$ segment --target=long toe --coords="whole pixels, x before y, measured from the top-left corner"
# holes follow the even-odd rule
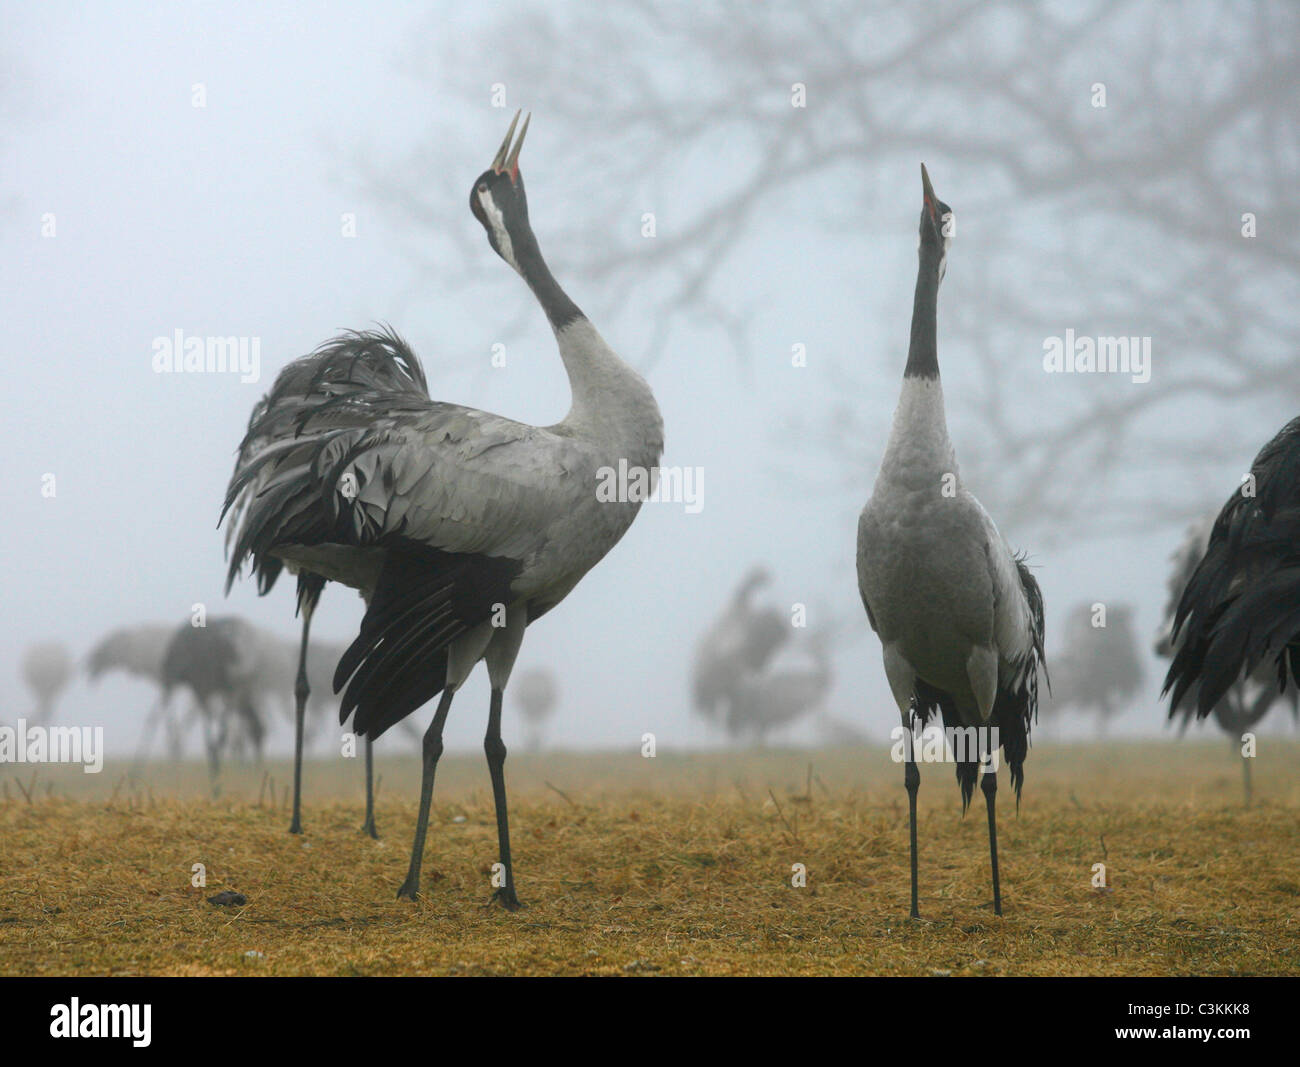
[[[509,911],[514,912],[526,907],[527,905],[521,902],[512,888],[503,888],[496,889],[488,903],[489,907],[494,901]]]

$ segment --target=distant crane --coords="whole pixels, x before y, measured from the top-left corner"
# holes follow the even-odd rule
[[[147,623],[117,628],[106,635],[92,648],[85,661],[85,668],[91,681],[97,681],[105,674],[119,672],[142,679],[162,691],[162,666],[167,648],[176,630],[175,623]],[[145,751],[159,723],[165,726],[169,756],[174,760],[180,759],[182,748],[182,726],[167,702],[159,699],[147,717],[140,742],[140,754]]]
[[[762,745],[771,731],[790,724],[821,707],[834,681],[829,652],[830,637],[826,630],[817,630],[809,633],[804,643],[805,663],[782,663],[779,659],[760,672],[746,673],[734,681],[727,703],[725,725],[729,735]]]
[[[736,687],[746,677],[761,673],[779,649],[790,639],[791,620],[776,609],[757,606],[754,602],[755,593],[770,583],[771,575],[765,567],[757,564],[746,573],[723,613],[713,622],[697,644],[692,674],[693,701],[695,709],[704,717],[715,722],[725,720],[735,696]]]
[[[53,717],[56,702],[71,680],[73,673],[73,660],[66,647],[59,641],[44,641],[30,646],[24,655],[21,664],[22,676],[35,697],[34,724],[39,725],[49,722]]]
[[[1052,669],[1054,682],[1049,706],[1054,713],[1068,707],[1096,712],[1098,736],[1105,736],[1110,721],[1140,690],[1144,676],[1132,606],[1122,602],[1097,606],[1084,603],[1075,605],[1067,616],[1061,644],[1065,651],[1054,659]]]
[[[514,684],[514,696],[525,724],[525,749],[534,752],[541,750],[543,726],[554,713],[558,700],[558,685],[553,673],[543,668],[534,668],[520,673]]]
[[[149,623],[115,629],[101,639],[87,655],[85,663],[90,680],[98,680],[103,674],[118,671],[141,678],[156,685],[161,677],[161,669],[167,646],[175,632],[175,623]]]
[[[1300,715],[1295,687],[1282,692],[1281,661],[1264,653],[1249,658],[1246,650],[1259,619],[1237,613],[1242,596],[1266,596],[1275,583],[1280,596],[1286,596],[1286,569],[1278,563],[1285,555],[1285,518],[1278,512],[1287,487],[1280,483],[1286,472],[1276,457],[1266,456],[1276,439],[1256,458],[1252,491],[1258,493],[1265,473],[1272,484],[1268,506],[1283,524],[1279,538],[1264,537],[1258,527],[1264,516],[1248,514],[1252,509],[1232,506],[1242,495],[1236,492],[1222,511],[1193,524],[1173,557],[1165,619],[1157,639],[1156,653],[1173,660],[1163,689],[1180,686],[1171,705],[1170,718],[1178,717],[1184,730],[1194,720],[1210,716],[1241,753],[1244,797],[1248,807],[1254,798],[1250,756],[1241,750],[1244,736],[1264,718],[1281,695],[1287,698],[1293,719]],[[1223,688],[1221,673],[1212,684],[1221,695],[1210,704],[1201,678],[1207,651],[1219,672],[1235,662],[1237,672]],[[1190,634],[1200,652],[1187,657],[1183,653]],[[1291,521],[1300,530],[1293,496]],[[1290,566],[1300,565],[1300,558],[1292,554]],[[1228,546],[1239,537],[1235,551]]]
[[[938,710],[947,730],[974,727],[978,732],[977,752],[957,753],[956,770],[965,810],[982,765],[987,810],[995,914],[1001,914],[995,816],[996,770],[984,763],[1000,746],[1010,766],[1011,780],[1019,799],[1031,725],[1037,711],[1037,674],[1043,662],[1043,607],[1040,589],[1022,559],[1014,555],[977,499],[961,486],[955,454],[948,435],[937,355],[937,297],[954,228],[953,211],[935,197],[927,172],[922,165],[923,201],[920,224],[919,259],[908,360],[892,430],[875,486],[859,521],[857,565],[860,591],[870,624],[882,642],[885,672],[905,730],[911,736],[913,719],[922,725]],[[920,778],[913,749],[906,750],[905,783],[909,798],[911,861],[911,918],[919,918],[917,887],[917,795]]]
[[[183,687],[191,691],[200,711],[211,791],[217,796],[221,758],[232,739],[231,726],[248,737],[260,762],[265,729],[250,680],[256,659],[257,633],[248,623],[234,617],[208,619],[204,626],[194,626],[187,622],[176,628],[164,655],[161,674],[164,706],[168,704],[174,691]]]
[[[176,623],[146,623],[117,628],[103,637],[86,656],[84,663],[89,678],[94,681],[109,673],[120,672],[140,679],[163,690],[163,658],[177,630]],[[274,705],[292,712],[292,688],[298,647],[275,635],[246,623],[254,637],[249,640],[250,660],[245,671],[248,685],[259,706]],[[338,702],[329,690],[333,667],[344,646],[312,642],[311,657],[315,697],[308,703],[315,711],[310,722],[316,726],[323,718],[322,711],[336,709]],[[146,719],[140,744],[141,755],[147,750],[153,735],[161,722],[168,735],[168,749],[172,759],[179,759],[182,751],[183,716],[174,715],[171,701],[158,700]]]
[[[430,400],[421,363],[391,330],[345,334],[285,368],[253,417],[226,499],[233,528],[232,575],[250,558],[264,593],[287,564],[304,573],[360,589],[368,605],[358,636],[337,666],[335,689],[345,688],[340,717],[353,714],[356,732],[372,740],[441,692],[438,708],[424,737],[421,798],[409,870],[397,896],[416,897],[435,775],[451,700],[479,660],[485,660],[492,689],[485,747],[496,807],[501,878],[492,897],[511,911],[519,907],[511,862],[501,729],[502,697],[526,627],[555,606],[626,532],[636,515],[664,446],[661,416],[647,383],[612,351],[548,270],[531,227],[518,159],[528,122],[513,141],[518,114],[492,164],[474,183],[469,204],[493,248],[529,285],[552,325],[571,388],[573,405],[560,424],[539,428],[474,409]]]

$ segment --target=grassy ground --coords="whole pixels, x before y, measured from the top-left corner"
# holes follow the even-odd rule
[[[1020,816],[1008,787],[999,794],[1004,918],[992,915],[982,797],[964,819],[949,767],[921,769],[921,923],[907,923],[906,805],[901,771],[882,750],[671,755],[515,755],[507,765],[521,913],[485,906],[496,845],[491,797],[481,754],[445,757],[440,768],[420,902],[393,899],[406,867],[418,785],[416,758],[380,760],[379,842],[360,835],[360,761],[311,764],[306,771],[306,835],[286,834],[286,764],[232,770],[221,801],[206,799],[200,765],[152,765],[135,784],[109,769],[96,777],[68,768],[0,769],[0,974],[972,974],[1300,974],[1300,743],[1266,739],[1254,764],[1256,803],[1243,807],[1240,766],[1223,742],[1034,747]],[[206,898],[226,888],[247,895],[244,907],[214,907]],[[190,885],[195,863],[206,865],[206,888]],[[807,886],[791,886],[794,864],[806,865]],[[1096,863],[1106,864],[1106,888],[1092,886]]]

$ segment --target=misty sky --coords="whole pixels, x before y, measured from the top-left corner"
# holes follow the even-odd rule
[[[223,598],[224,544],[216,523],[236,447],[253,404],[281,366],[339,330],[388,320],[423,357],[433,396],[544,424],[562,418],[569,402],[563,370],[540,309],[524,322],[503,369],[490,367],[490,350],[520,306],[521,281],[495,258],[464,203],[472,180],[492,159],[510,114],[490,106],[487,86],[498,77],[482,27],[491,12],[461,5],[38,5],[4,2],[0,54],[0,263],[7,386],[0,401],[6,446],[5,609],[0,625],[1,721],[28,710],[16,664],[28,641],[59,637],[81,656],[105,630],[129,622],[184,619],[199,601],[213,614],[239,612],[289,637],[296,631],[291,580],[260,599],[247,581]],[[633,747],[648,729],[667,747],[716,741],[688,709],[690,646],[750,563],[763,559],[776,574],[773,603],[807,602],[815,621],[832,615],[843,623],[831,713],[883,739],[897,719],[858,597],[853,562],[856,516],[872,487],[873,465],[850,493],[782,433],[792,417],[826,401],[811,379],[824,352],[857,353],[879,368],[880,389],[853,401],[874,412],[882,449],[906,352],[919,191],[911,168],[879,195],[880,226],[870,243],[828,228],[757,240],[727,288],[759,295],[769,342],[745,368],[709,334],[681,334],[648,374],[667,422],[666,462],[704,468],[704,511],[692,516],[675,504],[647,505],[625,539],[561,606],[528,632],[517,669],[548,664],[560,675],[561,701],[551,743],[579,747]],[[1048,607],[1048,646],[1068,604],[1111,599],[1133,601],[1144,640],[1160,619],[1170,532],[1037,548],[1004,529],[1013,546],[1029,548]],[[357,163],[379,172],[435,129],[442,152],[429,188],[454,187],[462,233],[438,255],[469,255],[486,280],[455,294],[425,287],[410,255],[411,236],[357,189]],[[154,373],[154,339],[175,333],[259,338],[262,378]],[[523,158],[533,222],[544,251],[567,172],[543,99],[518,99],[534,116]],[[129,749],[151,695],[143,686],[113,680],[91,690],[79,681],[61,703],[62,720],[109,726],[109,748]],[[426,34],[482,56],[482,107],[432,95],[410,62]],[[455,703],[446,734],[451,747],[479,745],[486,717],[487,687],[481,670]],[[341,641],[353,635],[363,608],[354,592],[331,585],[314,623],[318,636]],[[1124,716],[1115,732],[1163,733],[1156,662],[1150,661],[1146,698]],[[645,334],[632,315],[604,333],[632,364],[644,354]],[[672,226],[673,198],[695,195],[686,180],[657,194],[660,226]],[[941,196],[960,202],[961,176],[932,171]],[[821,283],[827,275],[860,277],[861,300]],[[944,286],[977,269],[956,245]],[[1242,468],[1280,422],[1261,426],[1237,462]],[[789,367],[790,343],[808,342],[811,367]],[[1229,469],[1206,494],[1221,499],[1235,481]],[[277,722],[274,748],[289,746],[288,723]],[[341,235],[345,213],[357,216],[357,237]],[[958,455],[980,443],[954,432]],[[814,740],[811,723],[781,737]],[[56,476],[55,497],[41,495],[45,475]],[[581,283],[568,288],[585,307]]]

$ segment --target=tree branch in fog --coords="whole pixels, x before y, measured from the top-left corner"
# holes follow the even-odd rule
[[[965,450],[968,479],[1011,529],[1038,537],[1131,528],[1157,514],[1181,524],[1207,501],[1189,499],[1190,478],[1208,462],[1242,461],[1267,435],[1260,413],[1300,388],[1300,263],[1296,174],[1300,164],[1300,10],[1289,4],[1183,6],[1176,19],[1157,6],[1121,0],[1062,10],[1016,3],[751,5],[742,3],[668,6],[640,0],[598,6],[510,13],[488,26],[474,48],[458,45],[415,65],[433,92],[483,108],[494,81],[544,111],[552,153],[565,164],[557,187],[583,210],[548,212],[546,248],[558,275],[579,281],[598,322],[634,315],[648,324],[637,360],[644,368],[668,357],[684,329],[715,331],[743,366],[761,347],[751,320],[772,295],[784,268],[747,257],[756,237],[820,230],[892,250],[905,241],[894,201],[881,196],[921,160],[967,193],[951,200],[962,226],[940,304],[944,379],[963,396],[953,407],[954,435],[982,444]],[[906,335],[866,339],[873,357],[841,356],[826,380],[826,406],[789,427],[860,486],[883,444],[889,411],[875,399],[901,372]],[[397,170],[363,166],[363,183],[432,250],[427,274],[443,287],[476,282],[497,266],[464,248],[462,175],[440,177],[432,141]],[[1117,375],[1074,375],[1058,384],[1043,372],[1043,342],[1070,329],[1079,335],[1150,337],[1153,373],[1145,385]],[[1225,412],[1194,451],[1176,421],[1203,401]],[[1124,462],[1134,454],[1169,459],[1168,477],[1136,483]],[[647,204],[662,206],[654,241],[638,231]],[[850,277],[831,276],[849,302],[872,303]],[[805,86],[806,107],[791,104],[794,85]],[[581,221],[557,231],[550,223],[567,215]],[[748,297],[735,295],[735,276],[746,277]],[[1242,235],[1247,212],[1255,219],[1254,237]],[[655,57],[679,57],[668,70]]]

